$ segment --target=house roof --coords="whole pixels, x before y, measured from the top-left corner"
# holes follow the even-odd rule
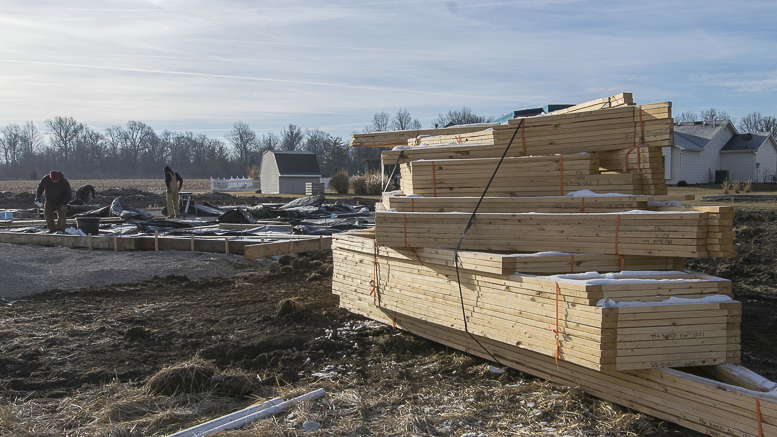
[[[732,123],[728,120],[717,120],[712,122],[683,122],[675,123],[674,127],[675,139],[675,146],[694,151],[698,151],[703,150],[710,141],[722,130]]]
[[[311,152],[297,151],[268,151],[267,153],[273,153],[280,176],[288,175],[301,176],[309,175],[312,176],[319,176],[321,174],[317,160],[316,155]]]
[[[765,143],[770,134],[768,133],[748,133],[736,135],[731,138],[721,150],[722,151],[754,151],[759,149],[761,145]]]

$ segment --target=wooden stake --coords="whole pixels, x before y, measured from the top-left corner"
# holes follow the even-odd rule
[[[195,250],[195,239],[194,234],[191,234],[191,251],[194,252]]]
[[[229,237],[225,237],[225,254],[228,255],[229,255]]]
[[[92,251],[93,249],[92,239],[92,235],[90,232],[88,235],[88,243],[89,251]]]
[[[154,239],[155,251],[159,252],[159,232],[157,231],[155,231],[154,235]]]

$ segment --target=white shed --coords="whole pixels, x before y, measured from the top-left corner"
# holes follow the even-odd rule
[[[263,151],[260,173],[260,179],[263,194],[306,194],[306,183],[320,183],[321,175],[317,160],[316,155],[310,152],[296,151]]]

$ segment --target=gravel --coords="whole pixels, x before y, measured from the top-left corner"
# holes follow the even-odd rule
[[[234,276],[244,272],[255,272],[265,270],[270,263],[263,260],[244,260],[243,255],[197,252],[165,251],[112,251],[79,249],[31,245],[19,245],[0,243],[0,299],[13,300],[52,289],[62,290],[122,283],[150,279],[155,276],[184,275],[190,278],[223,276]]]

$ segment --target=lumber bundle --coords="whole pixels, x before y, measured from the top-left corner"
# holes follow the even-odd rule
[[[384,309],[463,331],[465,327],[462,312],[466,313],[468,332],[551,356],[596,370],[622,370],[695,365],[709,365],[739,361],[738,332],[740,304],[730,299],[730,282],[713,277],[676,272],[653,273],[635,272],[621,275],[579,274],[544,276],[490,273],[478,267],[477,258],[463,256],[459,271],[428,256],[425,261],[379,248],[377,254],[369,247],[372,242],[362,237],[336,236],[333,248],[337,262],[332,290],[341,295],[341,304],[347,306],[349,301],[372,303]],[[376,270],[381,272],[374,292],[370,284]]]
[[[472,215],[468,213],[405,213],[376,211],[376,240],[378,244],[394,247],[440,247],[452,249],[460,245],[460,249],[470,250],[524,252],[553,250],[582,253],[594,252],[606,254],[681,257],[704,257],[708,255],[707,242],[707,213],[695,211],[669,212],[638,211],[619,213],[554,214],[540,213],[477,213],[466,235],[461,239]]]
[[[777,435],[777,395],[774,389],[775,384],[738,365],[728,365],[693,368],[695,373],[707,370],[716,375],[714,379],[671,368],[660,368],[629,371],[599,371],[541,354],[513,345],[474,335],[438,324],[426,322],[403,314],[378,307],[369,302],[347,301],[350,310],[387,324],[391,324],[419,336],[488,360],[497,359],[500,364],[564,385],[581,388],[589,394],[711,436],[740,436]]]
[[[757,378],[743,377],[747,369],[726,370],[739,361],[741,303],[732,300],[731,281],[683,271],[685,257],[735,256],[732,207],[682,207],[685,196],[667,196],[661,147],[673,145],[671,102],[635,106],[630,93],[581,104],[545,115],[512,120],[500,125],[461,126],[455,131],[385,133],[354,137],[354,146],[398,146],[382,153],[383,164],[399,164],[400,190],[385,194],[376,209],[376,230],[338,235],[332,241],[334,261],[333,291],[340,296],[340,306],[458,349],[561,383],[583,387],[589,393],[709,434],[749,435],[767,428],[777,432],[777,395],[768,396],[768,413],[753,410],[755,401],[764,398]],[[670,369],[688,367],[714,376],[715,382]],[[731,388],[720,390],[721,384],[744,385]]]

